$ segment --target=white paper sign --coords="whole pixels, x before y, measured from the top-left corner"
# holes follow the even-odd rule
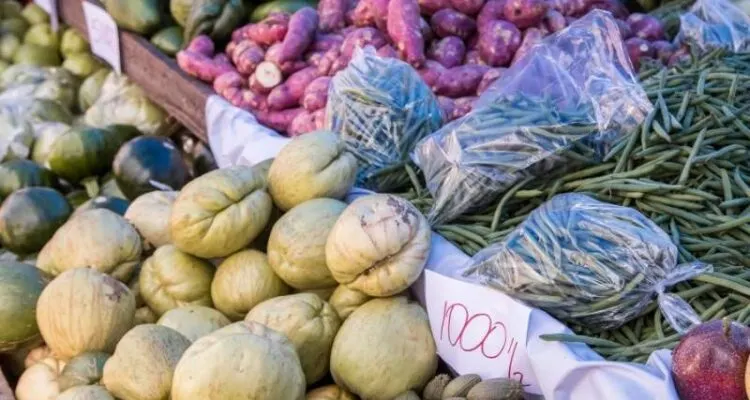
[[[88,35],[92,51],[97,56],[101,58],[111,65],[114,70],[119,74],[121,73],[121,59],[119,38],[117,25],[113,18],[102,8],[86,1],[82,1],[83,9],[88,31]]]
[[[44,10],[49,14],[51,27],[56,32],[59,28],[59,19],[57,5],[57,0],[34,0],[34,3]]]
[[[477,373],[484,379],[503,377],[517,380],[526,386],[525,391],[535,394],[542,394],[527,356],[526,342],[529,319],[531,309],[523,306],[494,290],[447,277],[426,269],[424,275],[424,288],[427,312],[440,357],[459,374]]]

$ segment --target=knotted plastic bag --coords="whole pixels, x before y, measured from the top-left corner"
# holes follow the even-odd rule
[[[532,177],[546,177],[576,163],[598,163],[618,139],[635,129],[653,107],[633,73],[632,66],[615,21],[608,12],[595,10],[563,30],[546,38],[535,46],[484,93],[471,113],[450,123],[418,144],[413,158],[423,171],[427,186],[435,201],[427,217],[433,224],[449,221],[468,211],[481,209],[496,200],[500,195],[519,181]]]
[[[679,43],[695,45],[702,51],[706,52],[716,48],[722,48],[737,52],[747,52],[750,48],[750,17],[739,8],[727,0],[697,0],[687,13],[683,14],[680,18],[680,30],[676,39]]]
[[[676,331],[682,333],[702,321],[687,303],[676,295],[664,291],[672,285],[712,270],[711,266],[699,262],[677,265],[678,251],[667,234],[648,218],[634,209],[602,202],[581,194],[562,194],[554,197],[533,211],[526,220],[502,241],[482,250],[473,257],[469,266],[458,273],[459,277],[488,285],[532,306],[543,309],[559,319],[595,330],[613,329],[638,317],[652,302],[655,295],[662,313]]]

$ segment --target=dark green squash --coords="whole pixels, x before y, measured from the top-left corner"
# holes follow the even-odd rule
[[[4,248],[18,254],[27,254],[39,251],[68,218],[73,210],[65,197],[54,189],[39,187],[31,187],[18,190],[5,199],[0,207],[0,242]]]
[[[57,179],[54,174],[33,161],[22,159],[18,159],[0,163],[0,195],[4,198],[8,196],[15,191],[27,187],[34,187],[38,186],[51,187],[55,187]]]
[[[132,200],[143,194],[156,190],[180,190],[190,179],[188,168],[180,152],[170,139],[156,136],[141,136],[130,141],[122,146],[115,157],[112,168],[119,188],[128,198]]]
[[[90,198],[85,190],[75,190],[66,194],[66,198],[70,205],[74,208],[80,207],[83,203],[87,202]]]
[[[0,353],[15,350],[30,342],[37,340],[40,334],[36,319],[36,303],[47,282],[47,278],[42,271],[31,265],[3,260],[0,264],[0,328]]]
[[[123,216],[131,203],[127,200],[120,198],[108,196],[98,196],[85,202],[75,209],[74,215],[88,210],[104,208]]]
[[[61,177],[76,184],[85,178],[99,175],[107,172],[117,151],[122,144],[133,137],[137,130],[117,126],[104,129],[85,127],[72,128],[56,139],[51,148],[48,157],[48,163],[51,170]]]

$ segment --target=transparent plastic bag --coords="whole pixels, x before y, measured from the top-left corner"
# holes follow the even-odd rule
[[[442,126],[443,117],[436,97],[417,72],[408,64],[396,59],[379,57],[371,46],[363,49],[357,49],[352,62],[332,79],[328,97],[326,128],[340,134],[347,145],[347,149],[359,159],[361,165],[357,185],[381,192],[395,189],[406,182],[397,175],[384,173],[393,170],[404,171],[400,166],[407,162],[410,154],[419,140],[434,132]]]
[[[64,106],[70,112],[75,104],[79,84],[79,80],[70,72],[63,68],[48,68],[25,65],[14,65],[5,70],[0,76],[0,86],[3,90],[0,96],[0,101],[31,98],[53,100]]]
[[[737,52],[747,52],[750,48],[750,17],[739,8],[727,0],[697,0],[689,11],[680,16],[680,30],[676,39],[678,43],[695,45],[702,51],[706,52],[716,48],[722,48]]]
[[[678,252],[668,235],[649,219],[636,210],[599,201],[582,194],[562,194],[554,197],[533,211],[526,220],[502,241],[482,250],[473,257],[469,266],[457,274],[463,278],[480,282],[545,311],[564,321],[574,323],[595,330],[613,329],[637,317],[649,306],[656,294],[662,314],[677,332],[684,332],[701,320],[690,306],[677,296],[664,292],[668,287],[711,270],[711,266],[700,263],[677,265]]]
[[[0,100],[0,161],[12,159],[24,159],[30,156],[35,137],[34,125],[43,122],[61,122],[67,124],[72,123],[72,117],[68,111],[56,101],[46,99],[28,98],[8,98]]]
[[[558,33],[551,35],[535,46],[484,93],[471,113],[450,123],[418,143],[414,156],[415,161],[423,171],[428,189],[435,200],[427,218],[434,224],[449,221],[468,211],[485,207],[516,183],[531,177],[547,176],[575,163],[597,163],[618,139],[635,129],[653,107],[633,73],[632,66],[615,21],[608,12],[595,10]]]

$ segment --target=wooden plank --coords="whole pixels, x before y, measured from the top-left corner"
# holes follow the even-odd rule
[[[0,400],[15,400],[13,392],[1,369],[0,370]]]
[[[213,93],[212,88],[182,72],[174,60],[167,57],[161,53],[147,40],[137,35],[120,30],[120,40],[121,56],[123,73],[144,90],[149,98],[164,109],[203,141],[207,142],[205,114],[205,107],[208,96]],[[82,0],[59,0],[60,17],[64,22],[73,27],[87,37],[87,30],[82,5]]]

